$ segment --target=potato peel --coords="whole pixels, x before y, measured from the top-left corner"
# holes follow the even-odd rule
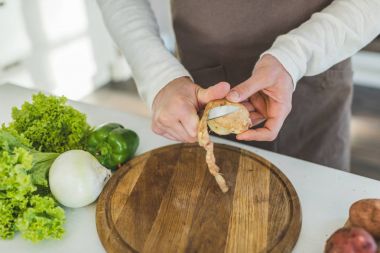
[[[210,173],[214,176],[217,183],[223,193],[226,193],[229,189],[228,185],[223,177],[220,173],[220,169],[216,163],[214,153],[214,146],[210,139],[208,131],[208,125],[211,130],[218,134],[223,135],[234,133],[238,134],[245,131],[249,129],[251,123],[248,110],[242,105],[238,103],[233,103],[228,101],[224,99],[220,99],[211,102],[207,104],[202,117],[199,124],[198,131],[198,139],[199,145],[203,147],[206,151],[206,162],[208,166]],[[240,107],[237,111],[222,117],[211,120],[208,120],[209,111],[213,108],[224,105],[232,105]]]

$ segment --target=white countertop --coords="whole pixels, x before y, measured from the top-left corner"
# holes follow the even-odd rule
[[[336,170],[326,167],[266,151],[224,140],[215,137],[214,141],[244,148],[263,156],[274,164],[288,177],[294,186],[299,196],[302,208],[302,227],[300,236],[294,251],[300,253],[323,253],[324,244],[329,235],[344,224],[347,218],[350,205],[357,200],[364,198],[380,198],[380,181],[370,179]],[[66,231],[63,241],[46,241],[36,245],[24,240],[18,235],[12,240],[0,240],[0,252],[15,253],[50,253],[105,252],[97,235],[95,220],[95,204],[87,207],[78,209],[66,209],[67,222],[65,227]],[[105,122],[116,121],[136,131],[140,137],[140,146],[138,150],[138,154],[151,150],[155,148],[174,143],[154,134],[150,129],[150,120],[136,115],[120,112],[79,103],[72,102],[73,107],[88,115],[88,120],[91,125],[98,125]],[[26,100],[30,100],[33,91],[11,85],[1,85],[0,90],[0,124],[11,120],[11,107],[19,106]]]

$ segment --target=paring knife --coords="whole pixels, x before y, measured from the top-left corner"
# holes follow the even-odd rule
[[[239,110],[239,107],[230,105],[225,105],[223,106],[219,106],[214,108],[209,111],[208,120],[209,120],[221,117],[227,115],[236,111]]]

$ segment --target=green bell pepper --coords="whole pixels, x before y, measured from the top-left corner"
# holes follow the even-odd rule
[[[109,169],[113,170],[131,158],[135,153],[139,144],[139,138],[137,134],[133,131],[125,128],[121,125],[116,123],[108,123],[99,126],[91,133],[87,141],[87,150],[95,156],[102,165]]]

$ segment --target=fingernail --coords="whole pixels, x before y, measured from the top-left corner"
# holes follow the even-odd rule
[[[238,92],[234,91],[231,91],[227,96],[228,99],[233,102],[238,102],[239,98],[240,97]]]

